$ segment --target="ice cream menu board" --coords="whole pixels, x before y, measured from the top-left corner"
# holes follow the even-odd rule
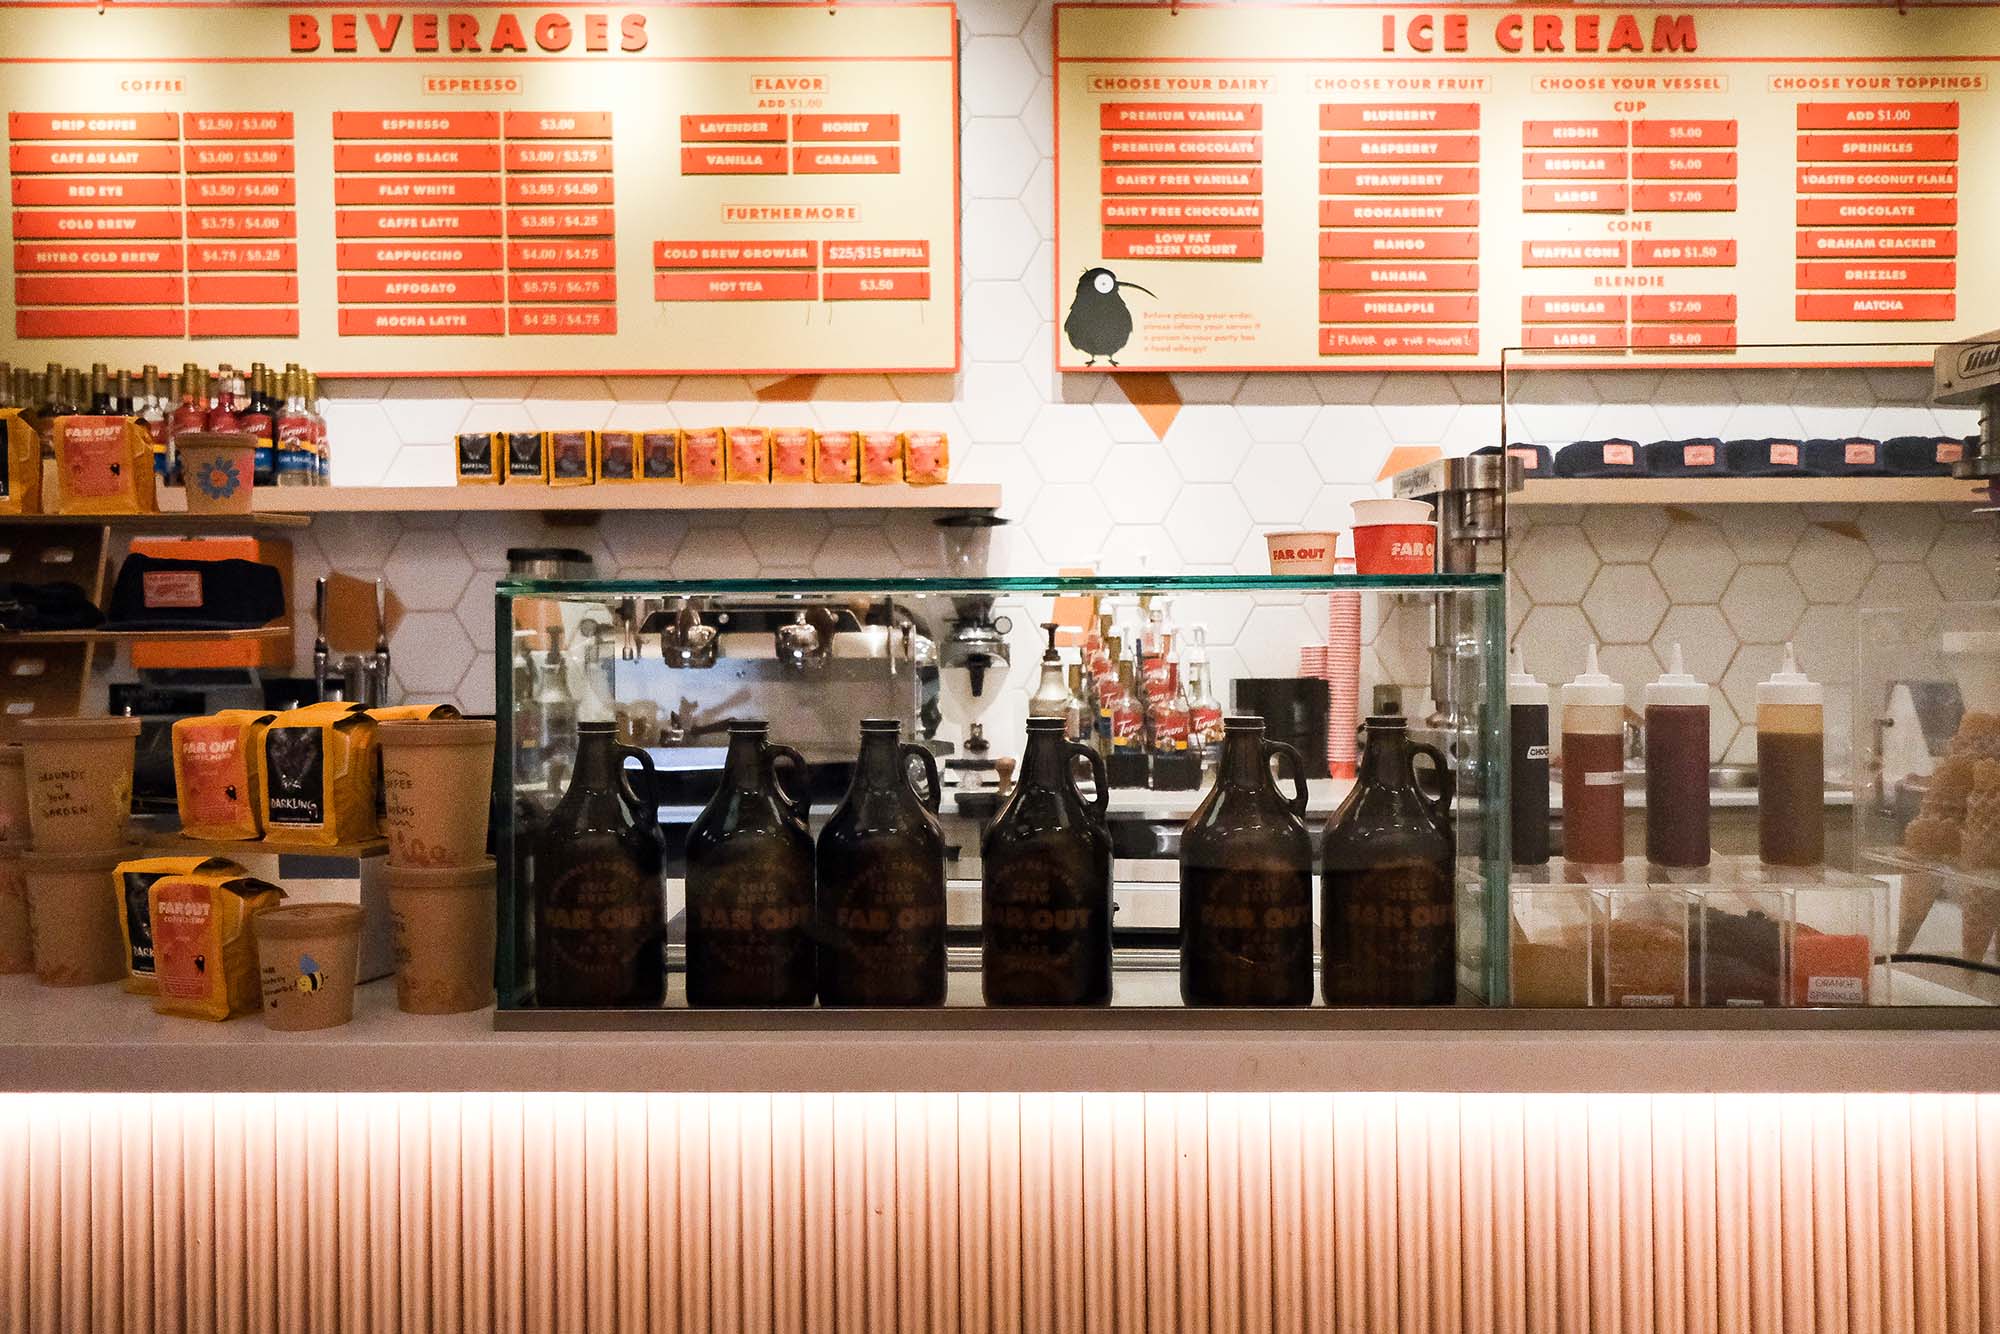
[[[12,235],[0,263],[13,306],[0,331],[0,361],[100,361],[115,338],[119,361],[175,365],[202,352],[187,340],[228,340],[224,360],[298,361],[332,373],[952,371],[958,362],[956,12],[950,4],[749,4],[447,9],[171,4],[0,6],[0,101],[6,106]]]
[[[1056,11],[1058,368],[1063,369],[1247,370],[1493,367],[1509,346],[1576,351],[1579,363],[1763,364],[1800,356],[1756,345],[1941,340],[1976,333],[2000,318],[2000,251],[1972,240],[2000,227],[2000,6],[1976,3],[1909,7],[1810,4],[1624,8],[1059,4]],[[1816,358],[1862,361],[1881,355],[1859,348]]]

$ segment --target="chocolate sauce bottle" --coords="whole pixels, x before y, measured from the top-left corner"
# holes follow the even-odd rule
[[[1292,746],[1266,740],[1262,717],[1237,716],[1226,719],[1216,782],[1185,826],[1180,850],[1181,996],[1187,1005],[1246,1006],[1307,1005],[1312,1000],[1312,846],[1303,820],[1307,799],[1303,760]],[[1274,754],[1290,758],[1295,793],[1289,801],[1278,790],[1269,767]]]
[[[1646,686],[1644,694],[1646,747],[1645,771],[1647,855],[1652,864],[1672,868],[1696,868],[1708,866],[1711,854],[1709,765],[1711,736],[1709,686],[1686,673],[1680,644],[1674,645],[1670,669]]]
[[[1104,761],[1093,747],[1067,740],[1062,717],[1031,717],[1027,723],[1027,741],[1015,790],[982,839],[983,996],[988,1005],[1104,1005],[1111,997],[1112,840],[1104,819],[1110,795]],[[1095,781],[1095,800],[1086,804],[1075,783],[1074,761],[1087,760]]]
[[[687,990],[690,1007],[810,1006],[814,997],[814,845],[806,823],[805,760],[795,749],[769,744],[767,722],[732,720],[720,788],[695,821],[687,837]],[[788,759],[798,772],[800,794],[788,792],[780,781],[775,760]]]
[[[1328,820],[1322,845],[1322,984],[1328,1005],[1449,1005],[1457,992],[1453,841],[1447,818],[1453,783],[1442,752],[1409,739],[1406,720],[1397,714],[1369,717],[1355,786]],[[1433,801],[1418,785],[1414,759],[1421,754],[1431,761],[1442,797]]]
[[[935,760],[923,747],[902,743],[900,724],[894,719],[864,719],[861,748],[850,790],[820,835],[817,846],[818,908],[818,990],[827,1006],[935,1006],[944,1003],[946,980],[944,837],[934,814],[942,790]],[[920,797],[909,770],[913,761],[923,766],[929,790]]]
[[[578,723],[573,780],[542,829],[535,865],[535,963],[537,1004],[546,1007],[657,1007],[664,1000],[664,896],[661,878],[664,844],[657,820],[657,784],[647,752],[617,745],[612,722]],[[637,756],[649,776],[643,796],[626,778],[624,760]]]

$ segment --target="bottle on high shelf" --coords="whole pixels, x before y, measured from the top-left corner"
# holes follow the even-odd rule
[[[318,462],[317,480],[319,485],[331,485],[333,480],[331,443],[327,423],[322,410],[316,373],[302,369],[301,373],[305,391],[305,401],[307,413],[313,424],[313,442]]]
[[[261,384],[263,372],[261,366],[254,366],[248,375],[236,377],[238,409],[238,430],[254,438],[253,465],[256,486],[271,486],[277,483],[274,426],[274,417]]]
[[[207,397],[203,371],[193,363],[185,363],[177,380],[176,403],[169,413],[168,432],[170,440],[189,433],[206,429]]]
[[[1135,659],[1129,656],[1119,663],[1110,718],[1110,752],[1107,759],[1109,781],[1115,787],[1145,787],[1147,782],[1147,758],[1145,746],[1145,713],[1139,692]]]
[[[14,374],[10,364],[0,360],[0,410],[17,406],[17,401],[14,389]]]
[[[1088,698],[1083,666],[1071,663],[1067,670],[1067,697],[1065,705],[1065,733],[1068,740],[1091,745],[1094,739],[1095,706]]]
[[[149,364],[142,367],[135,414],[151,440],[159,457],[164,459],[167,440],[167,406],[163,399],[160,374],[156,366]]]
[[[59,363],[51,363],[43,376],[38,397],[38,429],[44,454],[53,454],[56,419],[74,410],[64,397],[65,379],[63,369]]]
[[[230,367],[218,367],[214,381],[215,398],[206,415],[205,430],[214,433],[234,433],[241,429],[240,413],[243,409],[241,380]]]
[[[88,411],[92,415],[106,416],[115,415],[117,411],[114,399],[111,376],[106,363],[95,363],[90,370]]]
[[[1189,747],[1199,753],[1204,770],[1213,770],[1218,760],[1224,727],[1222,708],[1214,696],[1203,627],[1194,625],[1189,631],[1184,656],[1186,694],[1189,711]]]
[[[283,400],[277,415],[277,484],[281,486],[305,486],[317,484],[317,460],[313,445],[314,426],[305,404],[301,371],[289,367],[283,374]]]

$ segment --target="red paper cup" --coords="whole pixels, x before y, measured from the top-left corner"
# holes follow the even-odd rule
[[[1353,529],[1356,569],[1361,575],[1425,575],[1435,572],[1435,524],[1384,524],[1357,527]]]

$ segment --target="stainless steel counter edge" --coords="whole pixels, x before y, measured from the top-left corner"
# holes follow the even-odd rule
[[[317,1033],[273,1034],[252,1018],[219,1025],[153,1015],[145,1000],[106,986],[62,993],[0,978],[0,1091],[355,1091],[1126,1091],[1331,1090],[1437,1092],[2000,1092],[2000,1035],[1993,1012],[1858,1012],[1845,1021],[1977,1023],[1969,1028],[1827,1028],[1826,1012],[1775,1012],[1757,1018],[1787,1027],[1706,1026],[1699,1011],[1669,1016],[1681,1026],[1600,1026],[1632,1017],[1572,1012],[1446,1011],[1412,1017],[1328,1011],[1301,1012],[1280,1032],[1253,1025],[1253,1015],[1176,1015],[1170,1027],[1133,1011],[1122,1028],[940,1026],[936,1014],[873,1015],[869,1029],[833,1026],[849,1016],[820,1016],[785,1028],[568,1032],[494,1031],[492,1012],[440,1017],[401,1015],[387,983],[363,988],[354,1024]]]

